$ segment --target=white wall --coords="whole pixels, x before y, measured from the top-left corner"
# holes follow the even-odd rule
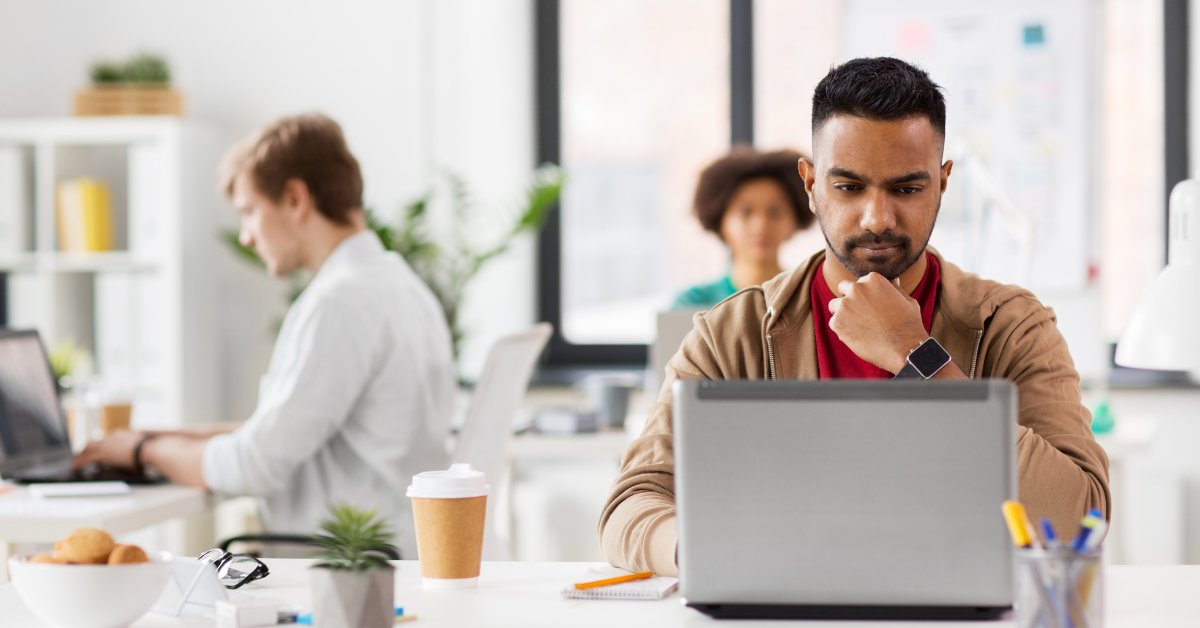
[[[427,0],[423,7],[425,57],[433,61],[424,65],[425,81],[422,88],[428,150],[424,162],[436,170],[450,168],[469,181],[481,210],[511,211],[521,200],[535,162],[534,136],[533,5],[529,0]],[[465,374],[472,378],[481,371],[487,351],[496,338],[531,325],[536,318],[535,243],[531,234],[514,243],[509,254],[483,270],[470,291],[460,317],[468,333],[461,360]]]
[[[224,146],[279,116],[316,109],[340,121],[364,171],[366,205],[389,213],[427,188],[435,171],[448,167],[466,178],[484,208],[516,201],[532,168],[532,12],[530,0],[346,0],[338,3],[291,0],[161,2],[154,0],[0,2],[0,117],[69,115],[73,91],[88,84],[87,69],[97,60],[122,59],[142,50],[165,55],[172,68],[174,85],[184,93],[187,116],[212,124]],[[277,321],[284,306],[280,287],[230,259],[219,261],[230,273],[221,310],[223,357],[231,419],[242,418],[253,408],[259,374],[264,372]],[[464,317],[474,332],[465,352],[467,373],[478,372],[491,339],[533,322],[533,248],[528,240],[484,273],[465,307]],[[234,225],[231,212],[221,218]]]

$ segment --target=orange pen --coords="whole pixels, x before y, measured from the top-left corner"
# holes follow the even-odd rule
[[[654,574],[651,572],[641,572],[612,578],[595,581],[575,584],[577,590],[594,588],[627,582],[651,578]]]

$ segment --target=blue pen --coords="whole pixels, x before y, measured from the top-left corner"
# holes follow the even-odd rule
[[[1042,517],[1039,522],[1045,539],[1047,548],[1052,550],[1058,548],[1058,539],[1051,521],[1048,517]]]
[[[1093,508],[1088,513],[1081,521],[1079,533],[1072,543],[1071,549],[1076,552],[1084,551],[1089,538],[1093,532],[1104,519],[1102,513],[1097,509]]]

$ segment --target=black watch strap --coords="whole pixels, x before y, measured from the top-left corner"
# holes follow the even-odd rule
[[[911,379],[921,380],[925,379],[917,369],[910,363],[906,362],[905,366],[892,378],[896,380]]]

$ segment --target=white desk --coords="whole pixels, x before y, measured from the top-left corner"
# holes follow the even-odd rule
[[[523,462],[535,460],[620,460],[625,450],[634,437],[623,430],[614,430],[589,433],[567,434],[550,434],[528,433],[515,436],[510,440],[507,454],[510,462]]]
[[[135,486],[130,495],[102,497],[37,499],[29,496],[26,486],[17,486],[10,493],[0,494],[0,559],[7,556],[12,543],[50,543],[58,540],[80,527],[98,528],[115,535],[135,531],[176,518],[189,516],[210,509],[215,502],[211,494],[196,488],[168,484],[151,486]],[[6,564],[0,561],[0,583],[8,581]],[[12,514],[17,509],[27,511],[22,515]]]
[[[558,592],[568,582],[586,571],[590,563],[484,563],[478,590],[426,591],[421,588],[418,562],[399,561],[396,577],[396,603],[419,617],[413,626],[532,627],[586,626],[631,628],[705,625],[733,628],[763,628],[784,622],[716,621],[680,604],[678,593],[658,602],[562,600]],[[1111,566],[1106,568],[1106,628],[1161,628],[1196,626],[1200,611],[1200,566]],[[255,595],[283,600],[309,611],[308,579],[305,569],[312,561],[266,559],[272,575],[241,590]],[[25,609],[11,584],[0,585],[0,615],[6,628],[40,628],[44,626]],[[190,611],[181,619],[150,613],[132,625],[136,628],[196,628],[213,625],[212,619]],[[807,622],[797,625],[848,628],[856,626],[897,626],[899,622]],[[938,628],[981,626],[980,622],[910,622],[903,626]],[[1012,626],[1012,621],[988,622],[991,626]]]

